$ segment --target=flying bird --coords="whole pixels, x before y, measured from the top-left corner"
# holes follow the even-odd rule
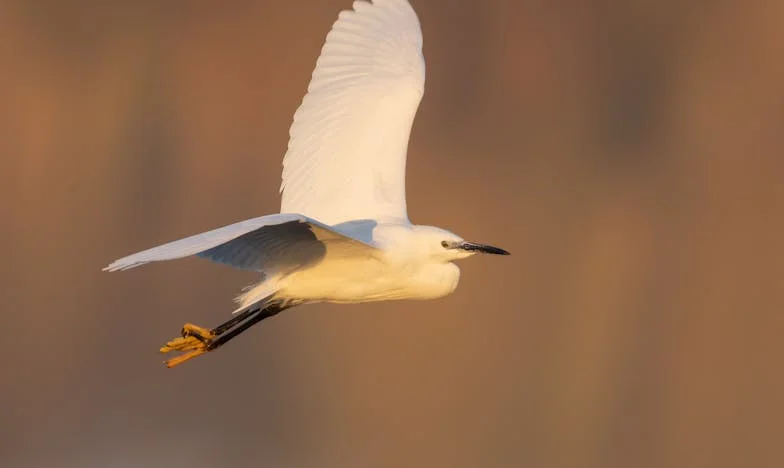
[[[406,0],[354,1],[352,10],[341,11],[326,38],[304,98],[293,119],[288,146],[283,162],[280,213],[250,219],[145,250],[114,261],[104,271],[126,270],[152,262],[195,256],[262,274],[259,282],[243,290],[231,319],[211,329],[187,323],[182,327],[181,335],[167,342],[160,352],[182,352],[165,363],[171,367],[218,348],[262,320],[297,305],[322,302],[351,303],[401,299],[436,299],[454,292],[461,272],[453,262],[478,253],[509,255],[504,249],[465,240],[444,228],[412,224],[408,219],[405,192],[405,165],[410,130],[424,90],[425,72],[420,24],[414,10]]]

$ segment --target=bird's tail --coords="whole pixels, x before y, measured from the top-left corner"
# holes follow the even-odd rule
[[[243,288],[242,293],[233,300],[240,306],[231,313],[236,314],[253,307],[261,306],[273,300],[276,292],[280,289],[280,276],[264,278],[261,282]]]

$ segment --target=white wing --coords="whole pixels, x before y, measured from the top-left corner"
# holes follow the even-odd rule
[[[405,167],[407,146],[412,123],[424,90],[425,72],[420,26],[416,14],[406,0],[375,0],[371,3],[355,0],[352,11],[343,11],[327,36],[306,94],[290,129],[290,140],[284,160],[281,213],[301,213],[329,224],[361,219],[388,220],[407,220],[405,193]]]
[[[327,244],[343,247],[348,247],[350,251],[367,253],[373,247],[325,225],[301,215],[293,214],[275,214],[247,220],[155,247],[117,260],[106,267],[104,271],[127,270],[150,262],[176,259],[195,255],[238,268],[259,271],[266,273],[287,273],[297,268],[313,264],[324,257]]]

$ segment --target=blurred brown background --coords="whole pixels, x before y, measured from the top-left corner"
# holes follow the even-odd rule
[[[0,2],[0,140],[2,367],[0,378],[0,467],[201,467],[228,466],[341,467],[782,467],[784,295],[783,213],[784,203],[784,3],[777,1],[622,1],[420,0],[415,3],[424,31],[429,80],[409,145],[408,196],[412,221],[443,226],[470,238],[509,248],[513,257],[468,259],[457,293],[442,300],[345,306],[317,305],[294,309],[255,328],[219,352],[167,371],[156,348],[177,333],[184,321],[214,325],[228,318],[232,296],[256,276],[192,259],[109,275],[99,270],[113,259],[159,243],[279,209],[277,192],[290,119],[302,96],[325,35],[346,0],[200,2],[7,0]]]

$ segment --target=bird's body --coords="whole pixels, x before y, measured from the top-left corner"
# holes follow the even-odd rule
[[[214,349],[261,320],[294,305],[318,302],[355,303],[397,299],[435,299],[449,294],[456,288],[461,273],[453,261],[478,253],[508,254],[501,249],[465,241],[451,232],[435,227],[411,224],[407,216],[405,192],[406,149],[413,120],[424,91],[424,63],[421,32],[416,14],[406,0],[375,0],[371,3],[355,0],[352,11],[342,12],[328,35],[303,102],[295,114],[283,171],[281,213],[250,219],[121,258],[104,269],[110,271],[127,269],[155,261],[170,260],[194,255],[239,268],[261,272],[261,280],[240,295],[235,317],[212,330],[186,324],[181,337],[170,341],[161,351],[188,351],[183,355],[167,362],[171,366]]]
[[[375,248],[337,249],[327,248],[326,255],[322,261],[310,268],[294,272],[281,281],[281,289],[275,294],[283,298],[296,298],[305,302],[318,302],[355,303],[399,299],[434,299],[450,294],[457,285],[460,273],[458,267],[450,261],[433,261],[418,243],[411,242],[421,226],[386,224],[378,224],[373,229]]]

